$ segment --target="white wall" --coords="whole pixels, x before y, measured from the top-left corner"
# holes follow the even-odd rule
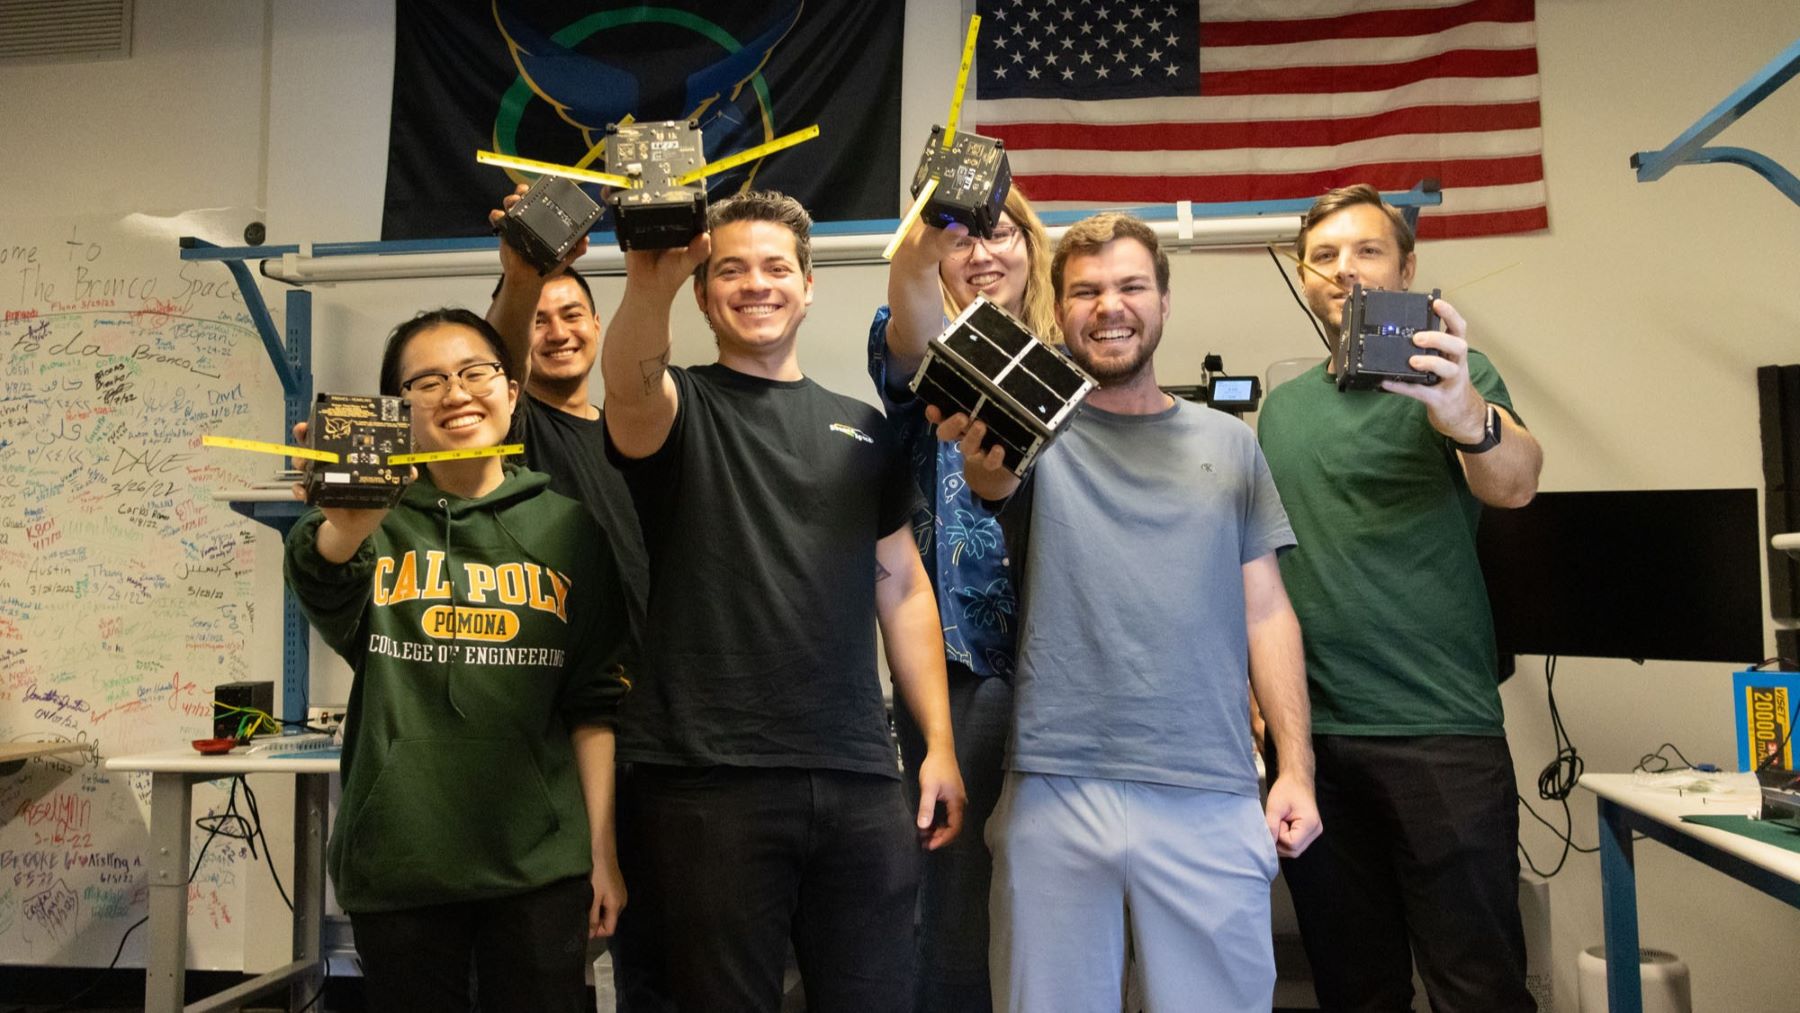
[[[1666,143],[1800,34],[1800,7],[1787,0],[1751,0],[1701,5],[1665,0],[1544,0],[1538,8],[1551,231],[1534,236],[1428,244],[1420,250],[1420,283],[1443,288],[1506,375],[1520,409],[1547,448],[1546,490],[1760,486],[1754,367],[1800,360],[1800,308],[1791,274],[1800,245],[1800,209],[1742,168],[1684,167],[1656,184],[1637,184],[1626,162],[1630,153]],[[372,239],[378,237],[391,77],[391,5],[343,0],[267,5],[138,0],[136,55],[127,62],[0,70],[0,120],[14,157],[0,160],[0,220],[34,216],[45,205],[125,210],[259,204],[267,208],[270,242]],[[1650,843],[1639,848],[1644,943],[1676,950],[1692,966],[1697,1010],[1790,1009],[1800,975],[1788,952],[1800,933],[1800,914]],[[1623,770],[1666,739],[1696,759],[1731,760],[1727,666],[1564,661],[1558,702],[1590,770]],[[1209,350],[1239,371],[1318,351],[1317,343],[1262,253],[1201,252],[1176,257],[1174,320],[1158,364],[1163,382],[1192,381]],[[424,304],[486,301],[484,280],[346,285],[319,289],[314,307],[320,389],[368,387],[386,329]],[[823,268],[801,361],[824,384],[867,395],[861,357],[868,316],[885,289],[876,268]],[[962,27],[948,5],[916,3],[909,27],[907,70],[928,75],[906,95],[908,137],[941,116]],[[1601,938],[1597,860],[1576,855],[1552,886],[1559,996],[1574,1009],[1574,954]],[[1552,747],[1536,659],[1504,688],[1510,738],[1527,796]],[[1715,142],[1761,149],[1790,167],[1800,166],[1800,87],[1790,85]],[[697,316],[678,312],[677,361],[704,361],[712,350]],[[1594,840],[1592,803],[1581,793],[1574,798],[1578,840]],[[602,278],[595,294],[604,314],[618,300],[619,282]],[[325,668],[315,696],[343,695],[342,674]],[[1542,864],[1554,840],[1532,827],[1524,839]]]

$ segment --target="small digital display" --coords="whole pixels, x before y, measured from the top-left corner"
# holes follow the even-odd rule
[[[1248,401],[1252,396],[1252,381],[1248,378],[1219,379],[1213,385],[1211,395],[1213,400],[1220,401],[1239,402]]]
[[[1215,375],[1209,380],[1207,400],[1212,408],[1234,414],[1256,411],[1262,393],[1260,381],[1255,375]]]

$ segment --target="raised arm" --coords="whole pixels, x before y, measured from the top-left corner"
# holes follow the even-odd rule
[[[955,754],[949,709],[941,623],[936,602],[908,525],[903,525],[877,542],[876,600],[882,638],[897,697],[908,708],[926,743],[927,753],[919,768],[920,805],[916,816],[920,837],[929,851],[948,843],[961,831],[966,795]],[[941,826],[933,826],[935,806],[940,802],[945,806],[946,820]]]
[[[538,302],[548,276],[541,275],[507,241],[501,240],[498,247],[503,276],[485,317],[503,337],[509,357],[514,365],[514,378],[523,388],[528,381],[531,361],[529,352],[534,334]],[[566,267],[588,251],[588,241],[584,235],[559,266]],[[511,208],[529,188],[521,183],[514,193],[504,198],[502,208]],[[490,226],[497,229],[505,210],[492,210],[488,216]]]
[[[1432,305],[1446,326],[1444,332],[1418,332],[1414,344],[1439,351],[1439,356],[1417,355],[1408,360],[1413,368],[1431,371],[1441,378],[1433,385],[1384,382],[1383,389],[1424,402],[1433,429],[1457,444],[1480,444],[1487,436],[1490,416],[1499,427],[1499,444],[1479,453],[1458,450],[1458,457],[1472,494],[1488,507],[1515,508],[1528,504],[1536,494],[1543,458],[1540,443],[1505,409],[1489,405],[1470,377],[1466,322],[1450,304],[1440,299]]]
[[[601,357],[608,436],[626,458],[648,458],[663,446],[673,425],[678,405],[677,389],[668,369],[672,339],[670,327],[672,302],[690,281],[695,268],[706,261],[711,249],[710,236],[702,235],[682,249],[626,252],[626,284],[623,297],[605,333]]]
[[[930,226],[921,220],[917,222],[896,251],[890,265],[888,288],[888,302],[891,314],[886,340],[890,363],[889,382],[897,384],[909,379],[921,363],[930,340],[942,331],[944,299],[939,279],[939,265],[950,253],[954,242],[968,233],[966,227],[956,223],[944,229]]]

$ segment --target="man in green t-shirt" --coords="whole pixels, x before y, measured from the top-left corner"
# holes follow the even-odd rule
[[[1535,494],[1543,453],[1515,412],[1505,385],[1489,360],[1468,346],[1466,322],[1446,301],[1437,301],[1444,332],[1419,332],[1412,367],[1438,375],[1435,385],[1385,382],[1380,390],[1338,391],[1328,362],[1270,391],[1259,418],[1258,434],[1299,545],[1280,560],[1283,578],[1303,628],[1313,722],[1318,804],[1327,833],[1301,857],[1284,861],[1321,1007],[1334,1010],[1407,1010],[1415,959],[1435,1010],[1530,1011],[1536,1007],[1524,984],[1525,949],[1517,902],[1517,802],[1513,767],[1504,736],[1492,620],[1474,544],[1481,508],[1524,506]],[[1308,210],[1298,239],[1299,278],[1309,309],[1335,337],[1350,288],[1405,290],[1414,279],[1413,231],[1373,187],[1358,185],[1329,192]]]

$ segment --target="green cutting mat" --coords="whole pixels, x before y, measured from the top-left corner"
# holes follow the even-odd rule
[[[1741,816],[1681,816],[1683,822],[1728,831],[1763,843],[1780,847],[1791,852],[1800,853],[1800,831],[1781,824],[1752,819]]]

